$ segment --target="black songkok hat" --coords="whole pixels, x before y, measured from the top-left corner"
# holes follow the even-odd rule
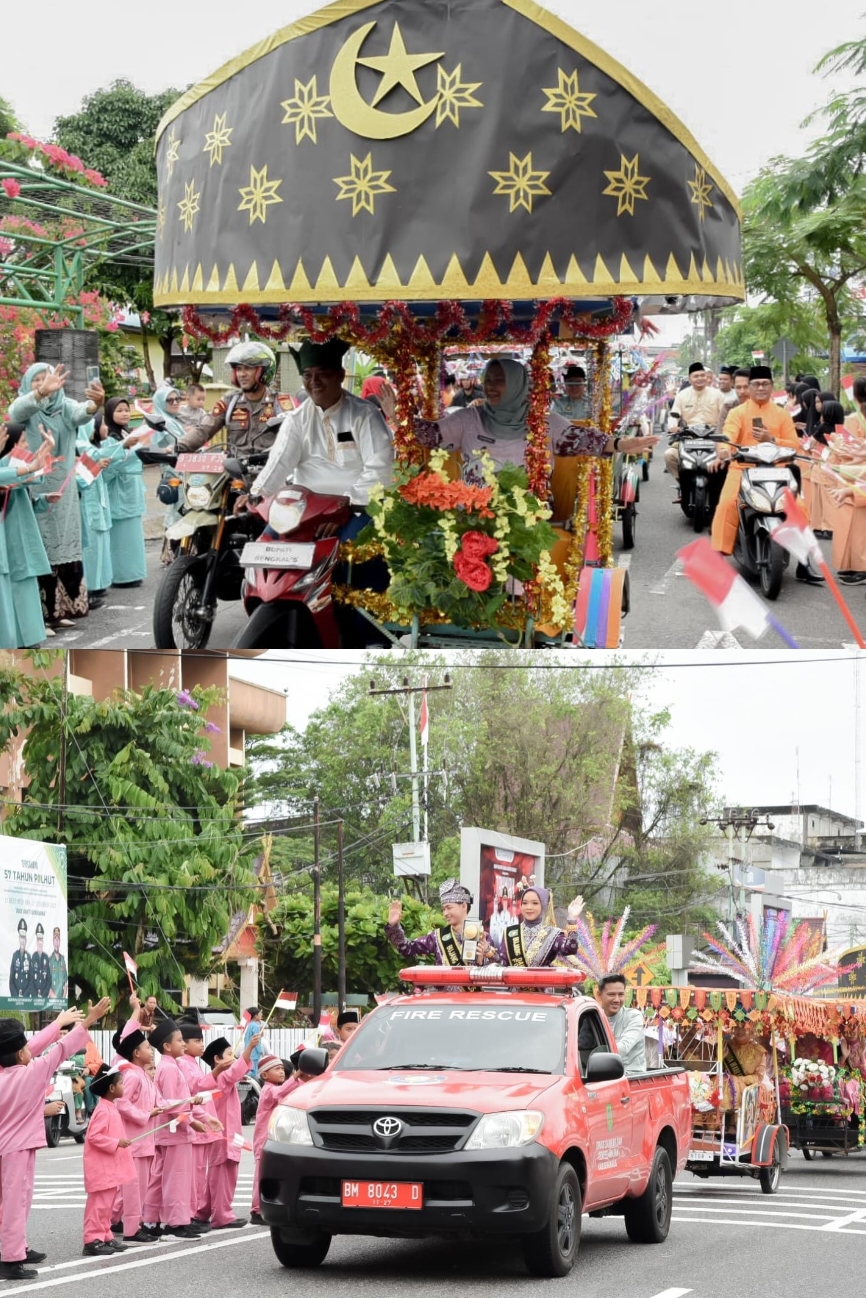
[[[121,1075],[120,1069],[114,1068],[110,1068],[103,1064],[97,1073],[91,1080],[89,1085],[91,1093],[103,1099],[112,1085]]]
[[[161,1048],[168,1038],[175,1032],[180,1031],[179,1025],[172,1019],[166,1018],[159,1020],[149,1034],[149,1038],[151,1045],[157,1048]]]
[[[182,1021],[179,1025],[184,1041],[195,1040],[203,1040],[203,1028],[197,1023],[189,1021]]]
[[[231,1044],[225,1037],[219,1037],[209,1043],[203,1052],[203,1057],[210,1068],[214,1067],[217,1055],[222,1055],[226,1050],[230,1048]]]
[[[0,1019],[0,1055],[9,1055],[14,1054],[23,1049],[28,1042],[20,1021],[12,1019]]]
[[[755,380],[772,380],[773,376],[771,368],[765,365],[753,365],[750,370],[750,381]]]
[[[341,369],[344,356],[351,345],[335,338],[324,343],[315,343],[308,339],[301,344],[299,349],[293,348],[289,349],[294,357],[301,373],[314,366],[326,369]]]
[[[688,371],[689,375],[695,372],[704,371],[706,367],[703,361],[695,361],[690,364]]]
[[[357,1010],[348,1009],[344,1011],[337,1016],[336,1025],[338,1029],[347,1024],[354,1023],[360,1023],[360,1016]]]
[[[138,1029],[134,1029],[122,1038],[120,1029],[112,1036],[112,1045],[115,1051],[125,1059],[131,1062],[135,1050],[147,1040],[146,1035]]]
[[[566,383],[582,381],[586,381],[586,373],[582,366],[570,365],[566,369],[564,375],[564,380]]]

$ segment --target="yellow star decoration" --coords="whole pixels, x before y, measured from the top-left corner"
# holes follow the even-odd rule
[[[639,175],[639,154],[635,155],[629,162],[622,154],[620,171],[604,171],[609,183],[603,195],[616,197],[618,201],[617,217],[625,212],[631,215],[635,215],[635,201],[639,199],[648,201],[646,186],[652,178]]]
[[[400,84],[420,106],[424,101],[417,84],[415,72],[421,68],[443,57],[443,52],[411,55],[407,52],[399,24],[395,23],[388,55],[372,57],[357,60],[360,64],[382,73],[382,79],[370,107],[376,107],[388,93]]]
[[[250,226],[258,219],[264,224],[267,218],[267,209],[271,205],[284,201],[276,192],[283,179],[269,180],[267,165],[258,171],[251,165],[249,186],[238,189],[243,201],[238,206],[238,211],[248,211],[250,215]]]
[[[215,116],[213,129],[206,134],[206,141],[203,151],[210,154],[210,165],[222,165],[223,159],[223,149],[231,146],[231,136],[233,129],[226,126],[226,113]]]
[[[372,167],[372,156],[369,152],[365,159],[360,160],[351,154],[351,175],[333,179],[341,190],[337,197],[337,201],[351,198],[353,207],[352,213],[353,217],[363,210],[373,214],[376,194],[397,192],[393,186],[387,183],[392,171],[374,171]]]
[[[543,92],[547,97],[548,101],[541,111],[546,112],[559,112],[561,116],[561,130],[563,134],[568,128],[580,133],[582,129],[581,120],[582,116],[597,118],[597,114],[589,105],[597,97],[595,93],[580,92],[577,69],[568,75],[562,69],[558,69],[558,88],[543,88]]]
[[[545,183],[550,173],[533,169],[532,154],[528,153],[524,159],[518,159],[516,154],[510,153],[510,168],[508,172],[491,171],[487,173],[498,183],[493,193],[508,195],[510,199],[510,212],[514,213],[521,206],[532,213],[534,197],[552,194]]]
[[[441,65],[437,66],[438,96],[436,118],[437,129],[447,120],[452,121],[455,126],[460,127],[459,114],[461,108],[480,108],[485,105],[475,97],[474,92],[484,83],[463,83],[461,79],[462,75],[462,64],[458,64],[452,73],[447,73]]]
[[[305,86],[299,79],[295,79],[295,96],[282,102],[281,106],[286,112],[281,124],[294,125],[296,130],[296,144],[300,144],[305,137],[317,144],[317,119],[332,118],[333,114],[329,109],[330,100],[329,96],[319,96],[315,74]]]
[[[702,222],[705,218],[705,209],[712,208],[713,204],[711,196],[714,186],[707,179],[705,170],[695,163],[695,180],[686,182],[692,192],[691,202],[699,207],[699,218]]]
[[[175,134],[173,127],[172,132],[167,143],[166,160],[166,167],[168,176],[171,177],[173,173],[173,169],[178,160],[179,156],[180,139]]]
[[[866,961],[862,955],[855,961],[855,967],[859,968],[863,968]]]
[[[158,204],[157,217],[157,227],[158,237],[162,238],[165,230],[167,216],[166,207],[164,199],[160,199]]]
[[[200,208],[199,200],[201,196],[200,192],[196,193],[194,187],[194,181],[190,181],[185,186],[185,196],[177,205],[179,209],[180,219],[187,233],[191,232],[194,223],[194,219]]]

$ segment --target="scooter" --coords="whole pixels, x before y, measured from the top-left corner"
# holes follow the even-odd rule
[[[316,535],[326,523],[336,531],[349,522],[353,511],[344,496],[321,495],[301,486],[286,486],[273,498],[263,500],[254,509],[275,536],[245,544],[239,559],[245,574],[243,600],[250,620],[231,647],[239,649],[303,647],[333,649],[342,647],[344,639],[332,594],[334,574],[340,558],[340,543],[338,535],[323,537]],[[226,460],[226,470],[239,476],[244,471],[237,461]]]
[[[708,465],[715,460],[718,444],[726,442],[725,436],[709,426],[682,427],[670,437],[670,445],[679,445],[680,453],[679,481],[682,511],[691,522],[695,534],[701,534],[711,523],[723,488],[727,467],[710,473]]]
[[[743,465],[738,498],[739,520],[733,556],[744,575],[759,579],[762,592],[767,599],[775,600],[780,592],[785,571],[789,563],[789,552],[773,540],[773,533],[784,523],[783,495],[787,489],[795,496],[799,485],[792,467],[799,454],[794,448],[765,443],[750,447],[732,447],[732,460]]]
[[[62,1136],[69,1136],[78,1143],[84,1143],[89,1117],[87,1111],[83,1085],[75,1085],[82,1075],[77,1065],[67,1061],[59,1066],[52,1079],[52,1086],[46,1097],[46,1102],[62,1101],[65,1109],[58,1114],[45,1119],[46,1140],[49,1147],[56,1148]]]
[[[634,549],[636,538],[636,522],[638,513],[637,506],[640,500],[640,485],[642,478],[642,471],[647,465],[642,456],[620,455],[616,457],[614,475],[614,504],[618,520],[622,525],[622,551]]]

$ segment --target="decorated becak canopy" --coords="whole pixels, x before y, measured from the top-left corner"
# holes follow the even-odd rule
[[[159,199],[154,301],[161,306],[223,307],[247,303],[270,315],[276,305],[377,304],[397,300],[414,304],[512,302],[567,298],[591,308],[615,297],[638,297],[693,307],[743,299],[740,217],[736,196],[683,124],[638,80],[568,25],[529,0],[341,0],[260,42],[187,92],[166,114],[157,132]]]

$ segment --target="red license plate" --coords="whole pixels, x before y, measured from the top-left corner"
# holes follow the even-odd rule
[[[342,1181],[342,1206],[352,1208],[412,1209],[419,1210],[423,1207],[423,1187],[421,1183],[409,1183],[378,1181]]]

